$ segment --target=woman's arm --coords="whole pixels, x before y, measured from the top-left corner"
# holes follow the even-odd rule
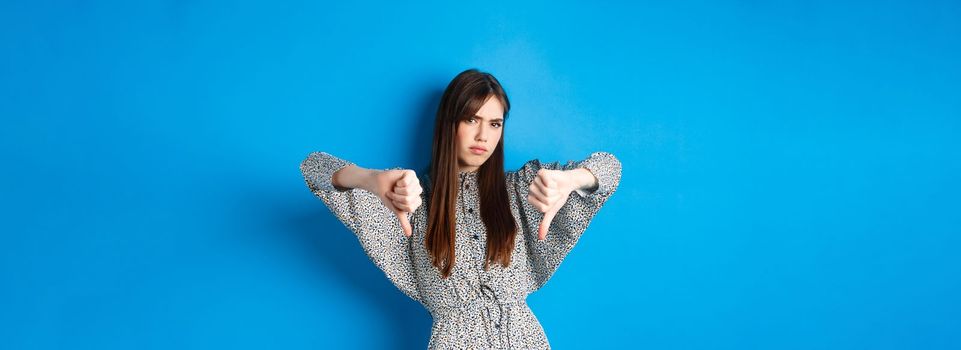
[[[373,185],[372,184],[377,175],[381,171],[360,167],[354,164],[352,164],[335,172],[332,176],[332,185],[339,191],[344,191],[355,188],[363,189],[372,192]]]
[[[324,152],[311,152],[299,167],[308,187],[348,229],[356,235],[362,247],[371,259],[401,291],[416,300],[420,301],[410,260],[410,239],[407,234],[411,228],[406,213],[394,210],[415,210],[421,201],[419,184],[409,184],[417,181],[413,171],[400,169],[376,170],[362,168],[351,162]],[[416,203],[410,204],[405,200],[383,199],[385,198],[416,197]]]
[[[573,191],[583,197],[595,191],[599,186],[599,181],[588,168],[579,167],[574,169],[567,168],[563,170],[544,168],[539,169],[529,187],[530,192],[527,199],[536,208],[544,214],[538,230],[538,239],[544,240],[554,217],[569,198]]]
[[[583,196],[596,190],[599,184],[597,179],[587,168],[577,168],[577,169],[565,171],[571,179],[574,185],[574,191],[576,191]]]
[[[343,160],[323,152],[314,152],[301,164],[301,170],[312,190],[330,190],[334,192],[343,192],[355,189],[362,189],[375,195],[382,202],[385,207],[395,214],[400,222],[404,235],[409,236],[413,233],[408,217],[422,202],[420,195],[422,191],[418,180],[413,170],[399,169],[378,170],[363,168],[349,161]],[[309,169],[317,167],[311,165],[324,163],[329,164],[327,171],[308,174]]]
[[[540,288],[547,282],[587,228],[602,206],[617,189],[621,176],[621,163],[613,154],[606,152],[594,152],[583,161],[570,161],[564,166],[560,162],[542,163],[536,159],[528,161],[519,170],[508,173],[508,180],[514,188],[513,194],[520,207],[522,230],[529,253],[529,262],[531,266],[531,292]]]

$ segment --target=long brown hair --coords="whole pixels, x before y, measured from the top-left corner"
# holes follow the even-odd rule
[[[489,98],[497,98],[503,107],[505,122],[510,108],[509,100],[501,85],[491,74],[473,69],[468,69],[457,75],[448,85],[441,99],[436,116],[431,160],[429,170],[430,178],[428,212],[428,222],[425,241],[425,246],[431,257],[432,264],[440,271],[443,278],[449,277],[455,263],[455,236],[456,224],[455,214],[458,186],[456,135],[461,121],[474,115]],[[503,148],[504,138],[503,132],[496,147],[489,158],[477,170],[481,218],[487,230],[487,250],[484,268],[488,270],[490,263],[497,262],[506,268],[510,263],[517,229],[514,217],[510,209],[505,177]]]

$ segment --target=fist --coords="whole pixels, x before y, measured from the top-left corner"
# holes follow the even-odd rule
[[[573,182],[568,172],[560,170],[539,169],[529,188],[529,193],[527,200],[538,210],[545,214],[539,226],[538,239],[545,240],[551,222],[557,213],[564,204],[573,190]]]
[[[385,206],[391,210],[398,218],[403,230],[404,234],[409,237],[412,235],[412,229],[408,218],[408,214],[413,212],[422,204],[422,200],[420,196],[423,191],[414,171],[412,170],[386,170],[375,173],[373,180],[373,193],[378,196]]]

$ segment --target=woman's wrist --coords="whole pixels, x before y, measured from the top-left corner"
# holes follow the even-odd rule
[[[572,187],[572,191],[577,190],[581,190],[590,191],[598,186],[597,178],[586,168],[576,168],[578,169],[569,170],[568,173],[571,178]]]
[[[373,169],[369,169],[363,168],[361,176],[361,183],[359,187],[372,193],[376,193],[376,178],[378,174],[383,171]]]

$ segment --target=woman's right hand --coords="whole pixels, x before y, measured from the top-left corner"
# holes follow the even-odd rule
[[[420,196],[423,191],[414,171],[407,169],[374,171],[370,179],[370,185],[368,190],[376,195],[384,204],[388,208],[395,213],[399,220],[405,235],[409,238],[412,234],[412,229],[407,214],[413,212],[422,204],[422,200]]]

